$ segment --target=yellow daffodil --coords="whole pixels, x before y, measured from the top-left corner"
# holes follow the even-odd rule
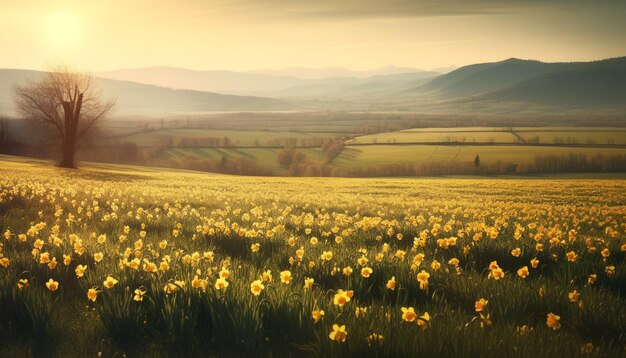
[[[334,341],[343,342],[345,342],[347,337],[348,333],[346,330],[346,326],[344,325],[339,326],[338,324],[334,324],[332,328],[333,328],[333,331],[329,334],[329,338]]]
[[[119,281],[110,276],[107,276],[107,277],[103,283],[103,285],[105,288],[110,289],[114,287],[118,282]]]
[[[561,326],[560,321],[560,316],[556,315],[552,313],[548,313],[546,323],[548,327],[554,330],[556,330],[560,329]]]
[[[54,292],[59,288],[59,283],[51,278],[46,283],[46,287],[47,287],[49,291]]]
[[[87,298],[92,301],[95,302],[97,298],[98,294],[98,293],[95,288],[90,288],[87,292]]]
[[[134,290],[134,295],[133,300],[139,302],[143,301],[144,295],[145,295],[147,291],[140,289],[142,288],[138,288]]]
[[[482,312],[484,308],[488,303],[489,301],[483,298],[481,298],[475,302],[475,311],[478,312]]]
[[[403,307],[401,308],[402,314],[402,319],[407,322],[414,322],[417,317],[417,313],[415,312],[413,307]]]
[[[261,280],[256,280],[252,282],[250,286],[251,287],[251,291],[255,296],[259,296],[265,287],[262,282]]]
[[[292,275],[290,271],[287,270],[285,271],[280,272],[280,278],[281,282],[285,284],[289,284],[290,283],[292,279]]]
[[[314,309],[312,313],[312,318],[314,322],[315,323],[316,323],[323,317],[325,313],[324,311],[319,309]]]

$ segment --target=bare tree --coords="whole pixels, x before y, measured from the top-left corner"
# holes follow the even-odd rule
[[[111,99],[107,100],[104,99],[91,74],[71,70],[63,66],[59,66],[44,75],[43,79],[38,82],[32,82],[24,86],[14,86],[16,107],[19,113],[28,119],[34,120],[61,143],[61,156],[60,167],[75,167],[75,156],[80,144],[96,127],[114,107],[115,101]]]

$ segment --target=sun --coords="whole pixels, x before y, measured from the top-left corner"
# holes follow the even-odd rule
[[[48,15],[46,19],[44,29],[47,40],[52,46],[62,48],[68,48],[73,46],[80,40],[81,36],[80,19],[71,13],[66,11],[58,11]]]

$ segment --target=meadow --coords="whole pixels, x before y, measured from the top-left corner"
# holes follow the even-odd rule
[[[626,131],[620,127],[477,127],[412,128],[389,131],[372,123],[356,121],[364,127],[353,127],[346,131],[342,124],[329,124],[324,130],[312,131],[305,128],[289,131],[282,130],[284,123],[276,123],[277,129],[270,126],[261,130],[222,129],[214,128],[195,129],[187,128],[163,129],[157,128],[117,135],[111,130],[107,140],[111,143],[126,142],[138,146],[141,158],[135,161],[145,165],[242,174],[304,176],[343,176],[362,177],[476,174],[543,174],[549,172],[567,173],[580,172],[620,172],[624,170],[622,162],[626,153]],[[284,148],[294,148],[303,155],[305,165],[318,168],[314,170],[296,170],[278,162],[277,157]],[[330,157],[323,151],[322,144],[342,140],[343,147]],[[235,164],[223,169],[219,161],[230,161]],[[359,135],[366,128],[377,133]],[[481,162],[473,168],[477,156]],[[547,158],[551,162],[547,164],[540,161]],[[393,127],[401,124],[390,122]],[[578,162],[586,162],[582,167]]]
[[[451,131],[446,129],[442,130],[432,128],[429,130],[420,131],[412,130],[407,130],[372,134],[355,137],[351,143],[358,144],[373,144],[418,143],[456,142],[467,143],[486,143],[490,142],[513,143],[518,139],[511,133],[503,129],[484,129]]]
[[[297,139],[326,138],[341,135],[336,132],[305,132],[283,131],[265,131],[243,130],[197,129],[164,129],[162,130],[155,130],[142,133],[132,133],[114,137],[116,140],[133,142],[140,146],[144,147],[155,146],[160,144],[164,138],[171,138],[175,143],[182,138],[216,138],[223,139],[225,136],[229,138],[232,146],[241,147],[280,146],[284,143],[271,144],[270,141],[290,138]]]
[[[165,167],[174,165],[175,166],[182,161],[189,158],[197,160],[210,160],[219,161],[222,157],[232,161],[241,158],[253,161],[260,169],[269,171],[275,174],[286,173],[285,168],[281,167],[277,160],[277,153],[282,149],[278,148],[253,148],[175,148],[164,151],[150,160],[149,165]],[[323,152],[318,148],[304,148],[298,150],[307,156],[310,160],[319,161],[323,160]]]
[[[83,163],[79,170],[58,169],[45,161],[0,155],[0,356],[115,356],[317,356],[588,356],[618,357],[626,353],[626,180],[589,180],[402,178],[384,179],[244,177],[141,167]]]
[[[353,139],[353,144],[367,144],[378,143],[382,144],[403,143],[424,143],[441,142],[445,143],[456,142],[466,144],[477,143],[540,144],[571,144],[592,145],[615,144],[622,145],[626,144],[626,129],[622,128],[582,127],[513,127],[509,128],[503,127],[453,127],[451,128],[416,128],[397,131],[372,134],[357,137]]]
[[[145,117],[121,117],[105,122],[91,142],[80,155],[80,160],[123,164],[131,164],[245,175],[361,177],[388,177],[434,175],[570,175],[578,173],[622,173],[626,168],[626,131],[618,117],[561,116],[520,116],[516,117],[484,116],[426,115],[396,112],[330,112],[262,112],[189,114],[159,118]],[[11,127],[18,142],[5,148],[4,153],[53,159],[55,149],[45,136],[32,135],[34,130],[24,121],[14,120]],[[285,149],[295,149],[299,156],[293,165],[278,159]],[[343,143],[338,150],[328,151],[325,145]]]
[[[478,154],[482,164],[492,164],[500,161],[514,163],[532,163],[537,156],[577,154],[585,154],[591,156],[598,154],[612,155],[610,154],[626,154],[626,148],[571,147],[567,148],[558,146],[550,147],[523,145],[448,145],[391,144],[378,144],[376,145],[347,145],[340,155],[331,163],[337,167],[360,168],[370,165],[398,163],[448,163],[452,162],[463,163],[471,163]]]

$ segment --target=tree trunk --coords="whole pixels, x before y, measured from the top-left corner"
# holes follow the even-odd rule
[[[64,116],[64,134],[62,144],[62,158],[60,164],[61,167],[71,168],[75,168],[75,160],[76,148],[78,140],[77,136],[78,124],[80,116],[80,112],[82,107],[83,93],[78,94],[76,102],[68,102],[70,101],[63,102]]]
[[[60,163],[61,168],[62,167],[69,168],[75,168],[75,145],[71,142],[73,141],[64,141],[62,147],[62,159]]]

